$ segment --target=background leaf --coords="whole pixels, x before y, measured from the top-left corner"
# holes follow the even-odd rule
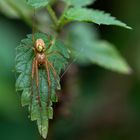
[[[108,25],[114,25],[119,26],[130,29],[132,28],[128,26],[124,23],[118,20],[114,17],[110,16],[110,14],[106,13],[105,13],[102,11],[90,9],[85,8],[81,8],[75,7],[76,8],[72,8],[68,9],[68,10],[65,14],[65,18],[69,21],[80,21],[91,22],[101,25],[101,24]]]
[[[49,0],[27,0],[27,3],[35,8],[45,7],[49,2]]]
[[[113,45],[106,41],[100,40],[99,41],[98,36],[93,29],[89,24],[74,24],[70,29],[70,34],[68,39],[68,43],[71,48],[72,48],[74,57],[77,57],[78,54],[78,61],[82,63],[93,63],[98,64],[98,65],[111,70],[123,73],[130,73],[131,71],[130,67],[128,65],[125,61],[121,56],[117,50]]]
[[[19,0],[21,1],[17,0],[0,0],[0,11],[5,15],[11,18],[18,18],[22,16],[22,18],[25,17],[29,18],[32,13],[32,10],[31,9],[27,4],[25,0]]]
[[[62,0],[65,2],[69,5],[78,6],[76,7],[86,6],[91,4],[95,2],[95,0]]]

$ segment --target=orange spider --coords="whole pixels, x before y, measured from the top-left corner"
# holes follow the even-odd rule
[[[46,49],[46,46],[43,40],[44,39],[38,39],[35,41],[35,45],[33,49],[35,54],[35,56],[33,60],[32,67],[32,75],[31,77],[33,82],[34,77],[36,78],[36,82],[37,92],[38,95],[37,98],[39,106],[41,107],[40,93],[39,90],[39,76],[38,71],[40,70],[38,70],[40,66],[44,66],[45,70],[46,70],[48,85],[48,91],[47,106],[48,107],[50,100],[50,90],[51,84],[50,73],[49,68],[51,68],[53,72],[54,78],[57,79],[56,76],[57,78],[57,74],[54,67],[53,66],[51,62],[50,63],[45,53],[52,45],[53,44],[51,40],[50,43]],[[33,85],[32,86],[33,88]]]

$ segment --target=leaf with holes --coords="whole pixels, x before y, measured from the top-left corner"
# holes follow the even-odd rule
[[[34,44],[32,40],[32,35],[27,35],[27,38],[22,40],[20,44],[16,49],[16,70],[19,75],[16,82],[16,90],[22,92],[21,99],[22,106],[28,106],[29,111],[30,113],[30,117],[32,121],[37,121],[38,128],[41,135],[45,138],[47,137],[48,129],[48,121],[53,118],[53,110],[52,106],[53,102],[57,102],[58,101],[56,93],[56,90],[61,89],[60,84],[60,79],[58,75],[60,75],[61,70],[64,70],[66,65],[67,65],[67,60],[69,57],[68,49],[66,49],[62,42],[53,38],[52,36],[50,37],[53,43],[51,47],[46,51],[46,56],[48,60],[53,66],[57,74],[57,78],[54,76],[53,71],[50,67],[49,69],[50,75],[51,88],[50,86],[50,96],[51,94],[49,106],[47,106],[47,101],[49,92],[48,81],[48,76],[47,76],[45,68],[43,66],[39,66],[39,92],[41,103],[41,108],[37,100],[38,94],[36,84],[36,79],[31,80],[32,70],[32,65],[35,54],[33,48],[34,48]],[[44,40],[46,47],[46,49],[50,42],[50,38],[46,35],[42,33],[36,33],[34,36],[35,40],[39,39],[40,38]]]

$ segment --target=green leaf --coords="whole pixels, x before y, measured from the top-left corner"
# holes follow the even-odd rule
[[[45,66],[40,66],[39,69],[38,76],[39,74],[38,80],[39,78],[39,86],[37,89],[36,82],[36,76],[32,81],[31,77],[32,73],[32,64],[35,57],[35,54],[33,48],[34,48],[34,44],[32,41],[32,35],[27,35],[27,38],[22,40],[20,44],[16,49],[16,70],[19,74],[19,75],[16,82],[16,90],[22,92],[21,100],[22,106],[28,106],[30,114],[31,120],[33,121],[37,121],[38,129],[43,138],[47,138],[48,128],[48,121],[53,118],[53,112],[52,103],[58,101],[57,97],[56,92],[57,89],[61,89],[60,84],[60,80],[59,76],[62,69],[64,69],[67,64],[67,58],[69,58],[69,56],[68,49],[64,47],[63,43],[60,41],[51,36],[49,37],[46,35],[42,33],[36,33],[34,36],[35,40],[40,38],[44,40],[46,47],[50,44],[50,39],[51,39],[53,43],[51,47],[46,51],[46,57],[53,66],[54,68],[53,70],[49,65],[50,81],[51,85],[52,86],[48,87],[48,76],[46,72]],[[37,99],[38,95],[39,94],[41,102],[41,107]],[[49,93],[51,96],[49,100],[49,105],[48,102],[48,97]],[[54,74],[54,70],[58,74],[56,75]]]
[[[72,8],[68,9],[68,10],[65,14],[65,18],[69,21],[80,21],[91,22],[101,25],[101,24],[108,25],[114,25],[123,27],[129,29],[130,29],[132,28],[128,26],[124,23],[118,20],[114,17],[113,17],[109,14],[102,11],[90,9],[85,8],[81,8],[75,7],[76,8]]]
[[[131,71],[130,67],[128,65],[124,59],[122,57],[114,46],[108,42],[107,41],[99,40],[98,37],[97,33],[93,30],[93,27],[88,25],[89,24],[74,24],[70,29],[70,34],[68,39],[68,43],[70,47],[71,47],[73,51],[72,52],[75,58],[76,57],[78,56],[78,61],[82,63],[93,63],[108,69],[111,70],[126,74],[130,73]]]
[[[23,106],[25,106],[30,104],[30,101],[31,89],[27,88],[28,89],[24,89],[22,93],[21,100],[22,107]]]
[[[95,0],[62,0],[65,2],[69,5],[76,6],[77,7],[86,6],[91,4],[95,2]]]
[[[35,8],[38,8],[47,6],[49,2],[49,0],[27,0],[27,4],[30,5]]]

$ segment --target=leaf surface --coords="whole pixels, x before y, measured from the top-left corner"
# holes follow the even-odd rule
[[[49,1],[50,0],[27,0],[27,3],[33,7],[36,8],[44,7],[48,5]]]
[[[95,0],[62,0],[65,2],[69,5],[76,6],[77,7],[86,6],[91,4],[95,2]]]
[[[38,128],[41,135],[45,138],[47,137],[48,129],[48,121],[53,118],[53,112],[52,103],[58,101],[56,93],[56,90],[61,88],[60,85],[60,80],[59,75],[62,69],[64,69],[67,64],[67,58],[69,58],[69,54],[67,48],[64,47],[63,43],[58,40],[54,39],[52,36],[50,37],[53,42],[53,45],[46,52],[46,57],[53,66],[57,75],[57,76],[54,75],[54,71],[49,65],[50,81],[51,84],[50,89],[50,94],[51,96],[49,104],[47,104],[49,91],[48,82],[48,77],[46,71],[45,66],[39,66],[39,91],[37,88],[36,84],[36,80],[35,76],[33,80],[31,80],[32,68],[33,59],[35,58],[35,54],[33,50],[34,44],[32,41],[32,35],[28,35],[27,38],[22,40],[20,45],[16,48],[16,70],[19,74],[19,77],[17,78],[16,85],[16,90],[22,92],[21,99],[22,106],[28,106],[30,114],[30,117],[32,121],[37,121]],[[45,34],[41,33],[36,33],[35,36],[35,40],[40,38],[44,40],[46,47],[50,44],[50,39]],[[41,108],[37,99],[38,95],[38,90],[40,95],[41,103]]]
[[[106,41],[102,40],[99,39],[97,34],[93,28],[93,27],[88,24],[83,24],[74,24],[74,26],[71,26],[69,35],[68,39],[68,43],[72,50],[73,50],[72,52],[75,58],[78,54],[78,60],[79,62],[84,64],[89,63],[93,63],[108,69],[111,70],[118,72],[127,74],[131,72],[131,69],[115,47],[110,43]]]
[[[73,7],[75,8],[72,8],[68,9],[66,13],[65,14],[65,18],[69,21],[80,21],[91,22],[95,23],[99,25],[103,24],[104,25],[114,25],[123,27],[129,29],[130,29],[132,28],[128,26],[124,23],[118,20],[114,17],[113,17],[109,14],[102,11],[92,9]]]

